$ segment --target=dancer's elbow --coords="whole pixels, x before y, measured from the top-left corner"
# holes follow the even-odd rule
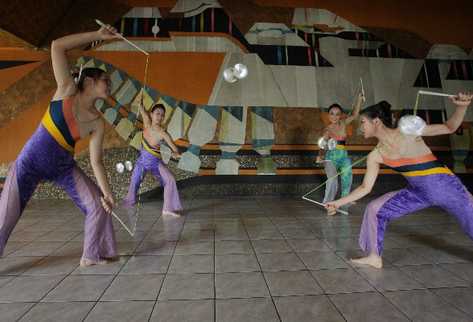
[[[457,131],[460,126],[461,125],[454,126],[456,125],[450,125],[447,123],[446,125],[445,123],[446,130],[446,134],[453,134]]]
[[[51,42],[51,52],[65,51],[64,50],[64,46],[62,45],[60,40],[56,39]]]
[[[365,196],[368,194],[372,191],[373,186],[372,185],[368,185],[364,183],[362,183],[359,188],[363,198]]]

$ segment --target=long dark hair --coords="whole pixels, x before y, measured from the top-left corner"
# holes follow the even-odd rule
[[[83,91],[84,89],[84,81],[86,77],[89,77],[95,80],[98,80],[105,72],[105,71],[99,68],[92,67],[90,68],[84,68],[81,73],[79,78],[76,82],[79,91]],[[77,69],[72,75],[75,80],[79,76],[79,72]]]
[[[360,114],[372,120],[377,118],[381,120],[384,125],[389,128],[393,128],[395,127],[392,120],[391,107],[391,105],[386,101],[382,101],[378,103],[370,106],[369,106],[362,110]]]

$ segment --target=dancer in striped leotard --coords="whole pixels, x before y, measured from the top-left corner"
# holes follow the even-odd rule
[[[360,246],[367,256],[359,259],[352,259],[352,263],[369,265],[378,268],[382,268],[382,259],[383,243],[385,231],[389,222],[408,214],[432,206],[438,206],[455,217],[466,234],[473,239],[473,198],[471,194],[454,174],[437,160],[420,136],[403,134],[399,129],[391,127],[391,119],[390,106],[387,102],[382,102],[362,110],[361,117],[361,128],[366,138],[375,137],[379,140],[379,144],[369,155],[367,161],[367,170],[362,185],[347,196],[338,200],[327,203],[326,207],[330,211],[361,198],[370,192],[375,182],[381,164],[385,164],[403,175],[408,180],[408,186],[401,190],[388,193],[369,203],[365,211],[359,239]],[[466,110],[472,99],[473,95],[459,93],[450,99],[456,106],[456,110],[445,124],[427,125],[422,131],[422,136],[434,136],[454,133],[462,123]]]
[[[35,132],[25,145],[10,170],[3,189],[0,201],[0,255],[2,255],[7,241],[35,189],[39,182],[45,180],[54,182],[64,189],[85,215],[83,253],[79,265],[84,266],[104,263],[117,257],[115,237],[111,217],[108,213],[114,205],[114,199],[107,180],[102,160],[102,144],[104,133],[104,123],[94,106],[96,99],[106,99],[110,93],[110,80],[103,70],[96,68],[84,68],[75,82],[68,67],[66,53],[70,49],[77,48],[98,40],[114,39],[116,30],[107,25],[97,31],[67,36],[54,41],[51,46],[51,55],[54,75],[57,83],[57,89],[40,124]],[[90,135],[90,143],[89,147],[91,163],[98,186],[76,165],[73,157],[75,142]]]

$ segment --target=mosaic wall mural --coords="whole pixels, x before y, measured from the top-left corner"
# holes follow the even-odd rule
[[[420,57],[324,9],[292,8],[292,20],[283,22],[254,21],[243,33],[218,1],[178,1],[166,16],[162,16],[159,7],[135,7],[115,23],[115,27],[125,36],[153,55],[151,63],[161,55],[181,56],[214,53],[221,55],[208,63],[215,67],[203,78],[205,71],[186,75],[163,73],[155,66],[151,78],[179,85],[179,78],[191,78],[195,84],[207,84],[208,91],[197,100],[160,86],[158,82],[143,89],[140,68],[131,68],[126,55],[135,50],[124,42],[118,41],[92,44],[84,55],[75,60],[76,65],[93,66],[105,69],[110,73],[112,82],[112,100],[98,102],[97,107],[125,144],[138,150],[141,140],[141,123],[137,115],[139,95],[144,94],[144,103],[148,108],[157,101],[166,107],[166,125],[168,131],[185,153],[176,165],[179,170],[196,175],[235,175],[252,174],[269,175],[321,173],[313,161],[317,139],[323,127],[324,116],[323,109],[336,101],[349,112],[362,77],[367,96],[367,105],[382,100],[390,101],[398,116],[407,113],[413,108],[417,91],[423,89],[454,93],[460,90],[473,90],[473,53],[452,45],[434,44],[424,57]],[[30,109],[31,100],[20,99],[24,95],[17,89],[33,85],[24,79],[39,79],[39,75],[50,75],[46,52],[36,60],[0,56],[0,77],[15,68],[22,68],[21,76],[1,88],[0,103],[8,102],[0,118],[0,130],[7,128],[10,121]],[[470,108],[463,127],[454,135],[428,143],[439,151],[452,152],[455,172],[468,172],[468,155],[471,148],[471,125],[473,113]],[[419,106],[419,114],[429,123],[442,122],[453,110],[446,100],[435,97],[423,97]],[[249,68],[248,77],[235,83],[227,83],[221,75],[224,69],[241,62]],[[371,149],[370,142],[362,141],[355,128],[349,143],[357,147],[354,158],[361,156]],[[35,97],[49,95],[54,86],[54,80],[45,79]],[[168,161],[170,157],[170,150],[163,145],[163,157]],[[1,160],[2,177],[10,160]],[[297,153],[301,156],[297,161],[294,157]],[[309,154],[309,160],[301,161]],[[23,104],[13,103],[19,99]]]

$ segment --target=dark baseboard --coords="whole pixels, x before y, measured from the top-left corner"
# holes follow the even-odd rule
[[[318,175],[309,176],[305,175],[288,175],[282,176],[260,175],[251,176],[251,175],[240,176],[226,175],[219,175],[217,176],[202,176],[189,178],[178,182],[178,187],[180,195],[186,197],[198,197],[205,198],[233,196],[301,196],[307,192],[315,188],[326,180],[326,176]],[[407,184],[406,180],[400,175],[379,175],[378,179],[373,189],[372,194],[378,195],[405,187]],[[142,194],[142,201],[162,200],[163,188],[162,186]],[[473,192],[473,174],[460,174],[459,177],[469,190]],[[361,184],[364,175],[353,175],[353,188]],[[324,189],[322,188],[313,193],[319,198],[323,198]]]

